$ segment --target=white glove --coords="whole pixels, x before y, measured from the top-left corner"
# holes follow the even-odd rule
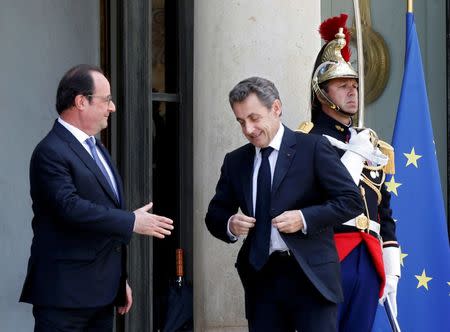
[[[352,151],[349,150],[345,152],[341,158],[341,161],[347,169],[356,185],[358,185],[360,180],[361,174],[364,164],[364,158],[358,154],[357,154]]]
[[[330,141],[330,143],[334,146],[346,151],[341,158],[341,161],[347,169],[356,185],[358,185],[360,180],[361,173],[364,165],[364,161],[366,160],[365,155],[368,156],[372,153],[374,149],[373,145],[370,141],[369,129],[364,130],[358,133],[352,128],[350,128],[351,137],[348,144],[346,144],[334,138],[327,135],[323,135]]]
[[[349,128],[351,135],[348,145],[347,149],[363,157],[369,161],[373,161],[376,150],[373,144],[370,139],[370,130],[366,129],[358,133],[356,131],[354,128]]]
[[[388,296],[390,302],[392,311],[394,316],[397,317],[397,300],[396,302],[397,287],[400,276],[400,249],[396,247],[388,247],[383,249],[383,258],[386,277],[386,283],[383,294],[382,298],[380,300],[381,305],[385,300]]]
[[[370,139],[370,130],[366,129],[358,133],[356,131],[354,128],[349,128],[351,135],[349,143],[347,144],[327,135],[322,135],[329,140],[332,145],[340,149],[347,151],[351,151],[356,154],[363,158],[363,160],[368,161],[370,165],[377,166],[385,166],[388,162],[388,157],[381,152],[378,147],[374,147]]]
[[[349,131],[351,135],[348,144],[353,147],[359,147],[369,152],[370,152],[375,148],[370,140],[370,133],[369,129],[365,129],[359,132],[359,133],[353,128],[349,128]]]
[[[387,297],[389,298],[389,301],[391,305],[392,314],[396,317],[397,317],[397,303],[396,299],[397,291],[397,287],[399,278],[396,276],[390,275],[386,275],[386,282],[382,298],[379,301],[380,305],[384,303]]]

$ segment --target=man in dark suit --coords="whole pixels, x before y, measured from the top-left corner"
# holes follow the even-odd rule
[[[215,195],[210,203],[206,217],[206,225],[214,236],[228,243],[236,241],[239,236],[247,236],[238,255],[236,266],[244,287],[246,311],[250,331],[303,331],[336,331],[337,302],[342,301],[339,262],[333,239],[333,226],[359,215],[363,209],[357,188],[351,182],[351,177],[326,139],[319,136],[295,133],[281,124],[282,107],[278,91],[272,82],[257,76],[239,82],[229,93],[230,104],[246,138],[251,142],[229,153],[225,157]]]
[[[171,234],[173,220],[146,212],[152,207],[150,203],[133,212],[124,210],[123,190],[121,180],[108,152],[94,136],[107,127],[108,115],[116,110],[111,96],[109,82],[99,68],[88,65],[78,65],[68,71],[60,81],[57,92],[56,108],[59,116],[50,132],[35,148],[30,163],[30,187],[34,216],[32,224],[34,234],[26,279],[23,288],[20,301],[33,304],[33,314],[35,318],[35,331],[112,331],[114,311],[114,306],[118,306],[118,314],[128,313],[132,303],[131,289],[127,283],[126,260],[126,247],[133,232],[161,238]]]

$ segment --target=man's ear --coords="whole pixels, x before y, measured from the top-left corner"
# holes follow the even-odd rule
[[[275,99],[275,100],[272,105],[272,109],[275,113],[276,114],[279,116],[281,116],[282,112],[282,108],[281,101],[279,99]]]
[[[89,102],[86,96],[81,95],[77,95],[74,100],[74,105],[77,109],[84,110],[86,107],[88,102]]]

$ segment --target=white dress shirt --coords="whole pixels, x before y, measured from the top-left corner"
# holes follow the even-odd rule
[[[269,160],[271,175],[271,181],[273,184],[273,178],[277,160],[284,132],[284,127],[281,123],[280,126],[276,134],[270,143],[269,146],[274,149],[268,158]],[[261,148],[255,146],[255,154],[253,170],[252,185],[252,199],[253,211],[255,211],[256,205],[257,183],[257,179],[259,170],[261,163]],[[289,249],[281,237],[280,233],[276,227],[272,225],[271,232],[269,254],[275,251],[285,251]],[[306,233],[307,227],[302,213],[299,209],[299,212],[303,220],[304,226],[302,230],[305,235]],[[236,241],[237,237],[233,235],[229,229],[229,220],[228,223],[228,234],[231,239]]]

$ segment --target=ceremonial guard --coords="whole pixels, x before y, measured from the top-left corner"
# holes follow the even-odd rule
[[[365,213],[335,228],[335,241],[341,264],[344,301],[339,307],[338,324],[339,331],[371,331],[379,298],[382,302],[388,297],[393,311],[396,316],[396,291],[400,273],[400,252],[395,233],[395,224],[390,206],[390,196],[384,184],[386,174],[394,173],[393,148],[379,139],[373,130],[366,128],[353,128],[353,118],[358,116],[358,74],[350,64],[350,51],[348,47],[350,36],[345,24],[348,16],[342,13],[341,16],[328,19],[321,24],[319,31],[326,43],[318,54],[313,71],[311,100],[312,108],[311,122],[305,122],[300,125],[299,131],[326,136],[339,153],[344,164],[358,187],[365,205]]]

